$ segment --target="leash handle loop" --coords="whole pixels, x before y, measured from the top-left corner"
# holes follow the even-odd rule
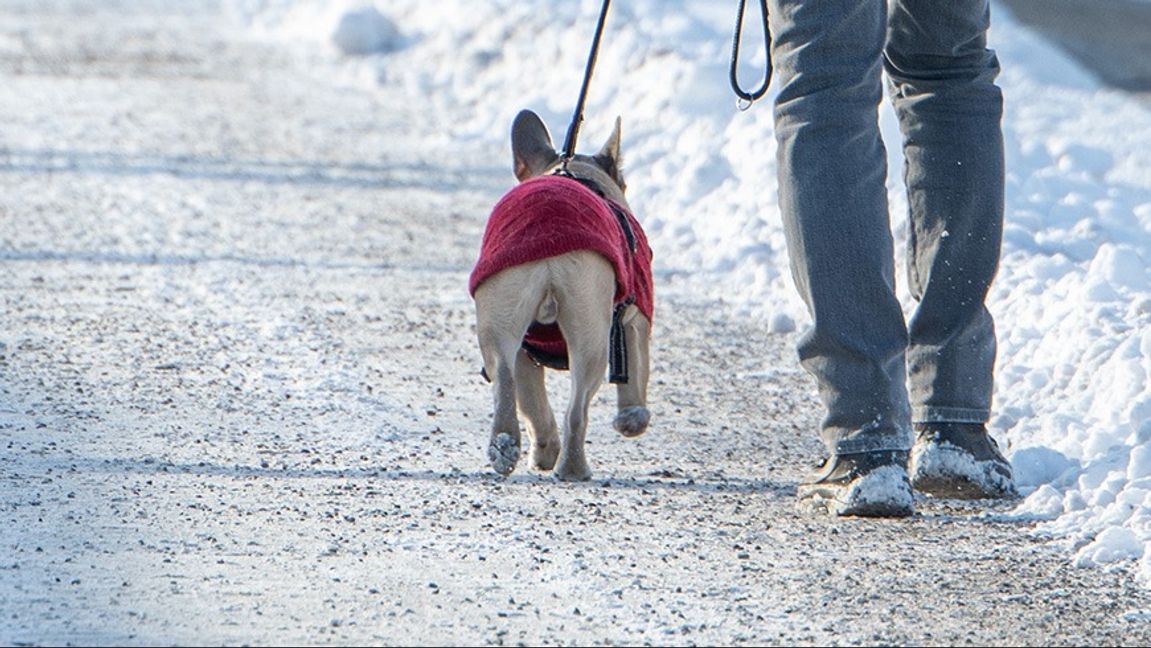
[[[739,0],[736,22],[733,39],[732,52],[729,73],[729,79],[731,87],[738,98],[736,105],[740,111],[745,111],[751,107],[754,102],[760,99],[766,94],[772,78],[771,43],[771,36],[769,26],[767,0],[760,0],[760,4],[765,47],[766,68],[761,86],[750,92],[744,90],[740,85],[737,74],[739,59],[740,42],[742,37],[746,0]]]

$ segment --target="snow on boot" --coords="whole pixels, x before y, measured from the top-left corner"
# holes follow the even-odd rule
[[[917,435],[910,457],[910,473],[912,486],[921,493],[939,498],[968,499],[1007,499],[1017,497],[1011,466],[982,424],[946,423],[915,424]]]
[[[798,485],[797,493],[801,504],[839,516],[888,517],[907,517],[914,513],[914,499],[907,472],[907,451],[878,451],[830,456],[812,481]]]

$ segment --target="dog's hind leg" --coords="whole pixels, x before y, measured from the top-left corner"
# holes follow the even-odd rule
[[[587,429],[589,404],[601,385],[607,368],[613,294],[615,290],[615,276],[611,265],[600,255],[590,252],[577,252],[554,260],[557,277],[554,284],[559,304],[558,322],[567,344],[572,385],[570,402],[566,415],[562,447],[555,474],[558,479],[568,481],[587,480],[591,475],[584,448]]]
[[[508,475],[514,470],[520,456],[520,428],[516,413],[514,366],[518,344],[514,344],[510,351],[504,335],[492,329],[481,326],[479,330],[480,344],[484,357],[485,370],[494,384],[494,414],[488,450],[488,459],[493,469],[499,474]]]
[[[498,474],[507,475],[513,471],[520,456],[521,438],[516,399],[516,364],[524,334],[533,318],[545,291],[546,267],[536,266],[509,269],[494,276],[480,286],[475,293],[477,313],[477,334],[486,372],[494,385],[494,415],[488,450],[489,463]]]
[[[623,322],[628,369],[628,383],[617,384],[617,415],[613,422],[613,427],[625,437],[636,437],[642,435],[647,429],[650,419],[650,413],[646,406],[646,401],[650,370],[650,347],[651,325],[648,319],[634,306],[629,306],[623,317]]]
[[[549,404],[547,395],[544,368],[536,364],[526,353],[521,351],[517,354],[515,379],[517,400],[520,411],[527,420],[529,430],[533,439],[532,452],[532,466],[538,469],[548,471],[555,466],[560,449],[560,444],[555,417]]]

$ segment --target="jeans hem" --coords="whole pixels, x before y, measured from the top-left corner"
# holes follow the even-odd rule
[[[860,436],[836,441],[833,447],[833,453],[838,456],[853,454],[889,451],[904,452],[909,451],[911,446],[909,435],[891,434]]]
[[[951,407],[921,406],[912,408],[911,414],[913,423],[958,423],[985,424],[990,420],[990,411],[985,409],[978,409]]]

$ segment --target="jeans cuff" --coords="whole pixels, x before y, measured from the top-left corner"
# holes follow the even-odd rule
[[[852,454],[886,451],[909,451],[911,444],[910,433],[885,432],[880,434],[862,434],[839,440],[835,442],[832,452],[838,456]]]
[[[990,418],[990,411],[986,409],[976,409],[952,407],[924,406],[917,406],[912,408],[911,414],[913,423],[960,423],[983,424],[988,422]]]

